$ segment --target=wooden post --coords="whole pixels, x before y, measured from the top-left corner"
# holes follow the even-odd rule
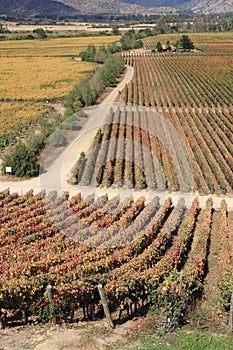
[[[46,288],[46,289],[48,296],[49,302],[50,318],[50,322],[52,319],[52,310],[53,294],[53,290],[51,285],[48,285]]]
[[[5,329],[7,326],[7,313],[4,311],[3,313],[0,308],[0,329]]]
[[[49,303],[52,303],[53,295],[53,290],[51,285],[48,285],[46,289],[48,295]]]
[[[229,325],[232,331],[233,329],[233,293],[232,291],[230,302],[230,308],[229,321]]]
[[[107,302],[106,297],[104,290],[104,289],[100,283],[98,286],[98,289],[102,303],[105,315],[107,319],[107,321],[110,327],[113,328],[114,328],[114,326],[109,309]]]

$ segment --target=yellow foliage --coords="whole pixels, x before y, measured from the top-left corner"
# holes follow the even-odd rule
[[[78,79],[86,74],[96,66],[92,63],[86,62],[77,62],[69,57],[40,57],[33,56],[29,57],[11,57],[10,59],[6,57],[1,57],[1,98],[4,99],[17,100],[21,99],[26,100],[34,100],[34,101],[50,99],[58,99],[64,97],[71,89]]]
[[[19,124],[24,125],[39,119],[42,115],[47,113],[50,109],[50,107],[41,103],[34,104],[14,103],[0,103],[0,136],[6,132],[13,131],[15,127]]]
[[[93,37],[69,38],[60,38],[45,40],[16,40],[0,41],[0,76],[1,90],[0,115],[0,135],[13,129],[19,124],[23,125],[39,118],[50,109],[48,106],[34,102],[49,100],[58,100],[64,98],[76,83],[80,77],[83,77],[89,73],[95,68],[95,64],[87,62],[83,62],[73,59],[90,44],[94,44],[95,46],[106,45],[119,39],[119,37],[109,36],[97,36]],[[12,102],[20,100],[20,104]],[[11,103],[7,103],[3,101],[11,101]]]

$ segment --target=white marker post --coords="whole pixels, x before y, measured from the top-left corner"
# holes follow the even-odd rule
[[[12,172],[12,167],[8,166],[6,166],[5,170],[6,174],[11,174]]]

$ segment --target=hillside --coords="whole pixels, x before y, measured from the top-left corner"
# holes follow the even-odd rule
[[[176,0],[123,0],[123,2],[130,4],[136,4],[141,6],[150,7],[158,7],[162,6],[169,7],[175,7],[181,9],[187,9],[192,11],[195,13],[201,13],[205,14],[212,13],[227,13],[233,11],[233,5],[232,0]]]
[[[111,0],[95,0],[90,3],[89,1],[84,2],[81,0],[60,0],[60,1],[77,9],[84,13],[90,13],[90,8],[92,13],[101,13],[124,14],[159,14],[164,13],[179,12],[179,10],[187,9],[192,11],[196,13],[227,13],[233,11],[233,5],[232,0],[115,0],[117,1]]]
[[[76,9],[79,9],[82,13],[91,14],[106,14],[121,15],[130,14],[134,15],[141,14],[148,14],[146,15],[159,14],[172,13],[176,12],[176,9],[171,7],[157,7],[153,6],[149,7],[141,6],[140,1],[138,2],[126,3],[120,0],[95,0],[91,2],[88,1],[84,2],[81,0],[60,0],[60,2],[71,6]]]
[[[0,5],[0,16],[6,15],[14,18],[37,17],[51,18],[64,17],[70,17],[74,16],[78,14],[78,10],[74,9],[69,6],[57,1],[49,0],[13,0],[9,2],[8,0],[1,0]]]
[[[186,3],[185,6],[186,7],[192,10],[193,12],[198,13],[202,13],[206,14],[213,13],[226,13],[233,12],[233,4],[232,0],[201,0],[203,1],[195,0],[191,0]]]
[[[0,15],[9,16],[13,18],[58,18],[56,17],[65,18],[77,17],[89,15],[117,16],[132,15],[157,15],[173,13],[177,13],[182,10],[187,9],[196,13],[227,13],[233,11],[233,7],[232,0],[148,0],[95,0],[91,2],[90,1],[74,0],[40,0],[14,0],[10,2],[6,0],[2,0],[0,4]]]

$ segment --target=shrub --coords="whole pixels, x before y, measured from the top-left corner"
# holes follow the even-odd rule
[[[61,147],[65,145],[66,139],[57,129],[49,138],[49,144],[54,147]]]

